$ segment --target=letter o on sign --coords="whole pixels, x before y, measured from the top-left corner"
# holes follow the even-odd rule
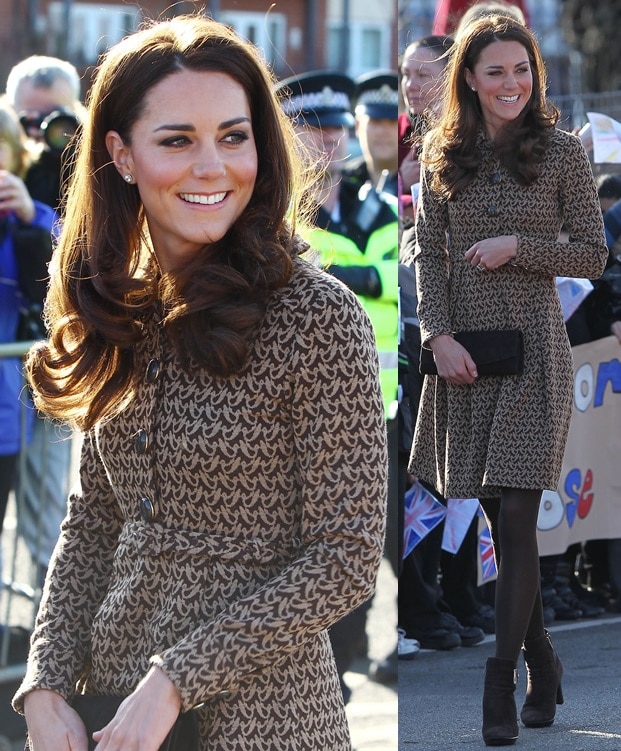
[[[583,413],[587,410],[592,401],[594,389],[594,378],[593,369],[590,363],[585,363],[578,368],[575,375],[574,382],[574,402],[577,409]]]
[[[565,511],[564,504],[558,492],[549,490],[545,490],[542,495],[538,516],[537,526],[539,530],[543,531],[553,529],[559,525],[563,519]]]

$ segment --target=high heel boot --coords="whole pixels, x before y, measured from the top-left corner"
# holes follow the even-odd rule
[[[563,666],[552,645],[549,634],[546,630],[544,635],[536,639],[524,643],[524,659],[527,671],[527,681],[526,700],[521,711],[521,720],[526,727],[546,727],[552,725],[556,711],[556,705],[564,703],[561,681],[563,673]]]
[[[514,744],[518,736],[517,712],[514,694],[517,681],[517,672],[515,663],[510,660],[492,657],[487,659],[483,700],[483,720],[482,733],[485,744],[489,746],[510,745]]]

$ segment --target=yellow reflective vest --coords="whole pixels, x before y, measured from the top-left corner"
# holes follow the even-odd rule
[[[387,419],[395,416],[396,410],[398,379],[398,221],[394,220],[371,232],[363,253],[352,240],[341,234],[317,227],[310,228],[302,233],[313,250],[319,254],[321,264],[328,269],[330,265],[346,266],[375,266],[381,281],[381,296],[376,298],[358,295],[373,325],[379,354],[381,387]]]

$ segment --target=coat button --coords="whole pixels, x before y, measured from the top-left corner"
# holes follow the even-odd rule
[[[221,699],[226,699],[231,697],[232,696],[232,692],[228,690],[223,690],[219,692],[218,691],[217,697]]]
[[[495,185],[500,183],[501,181],[501,176],[499,172],[497,171],[493,171],[489,176],[489,181],[490,183]]]
[[[149,436],[146,430],[140,429],[133,437],[134,447],[137,453],[143,456],[147,451],[149,447]]]
[[[488,216],[492,217],[496,217],[499,213],[499,209],[496,205],[492,204],[487,207],[487,212]]]
[[[146,370],[146,381],[149,383],[154,383],[157,379],[159,377],[161,368],[159,360],[155,359],[151,359],[148,364]]]
[[[155,519],[155,510],[154,506],[152,502],[149,498],[143,497],[140,501],[140,514],[142,519],[147,523],[152,523]]]

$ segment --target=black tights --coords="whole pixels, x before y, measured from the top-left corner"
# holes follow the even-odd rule
[[[543,612],[541,596],[539,559],[536,530],[541,491],[510,488],[503,488],[500,498],[481,499],[481,504],[491,532],[498,575],[496,583],[495,607],[496,627],[496,657],[517,662],[523,641],[534,639],[544,634]]]

